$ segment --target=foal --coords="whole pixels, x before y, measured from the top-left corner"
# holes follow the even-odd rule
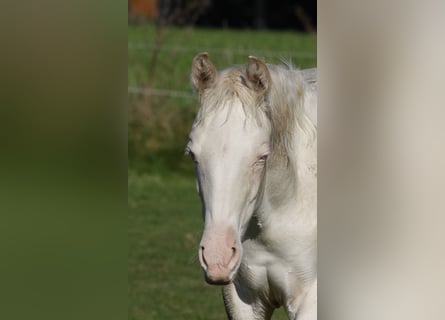
[[[269,65],[254,57],[249,57],[247,65],[235,67],[218,72],[210,60],[207,53],[200,53],[193,59],[191,75],[192,84],[199,96],[201,106],[192,128],[186,150],[194,162],[197,189],[202,201],[202,212],[205,226],[199,251],[199,258],[207,283],[223,285],[224,303],[229,319],[270,319],[274,310],[283,305],[290,319],[315,320],[317,316],[317,295],[316,250],[317,236],[316,195],[317,191],[316,138],[316,83],[314,70],[305,73],[288,66]]]

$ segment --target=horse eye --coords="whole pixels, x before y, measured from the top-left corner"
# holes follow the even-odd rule
[[[185,151],[185,155],[191,156],[190,157],[194,163],[197,163],[197,161],[194,153],[187,147],[186,147]]]
[[[261,165],[265,164],[266,161],[268,157],[268,155],[264,155],[259,158],[258,159],[257,164]]]
[[[190,157],[194,163],[197,163],[197,161],[194,153],[190,151],[188,151],[188,153]]]

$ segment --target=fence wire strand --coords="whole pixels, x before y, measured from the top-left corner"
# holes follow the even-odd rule
[[[194,53],[204,51],[212,53],[227,55],[231,56],[238,55],[249,55],[253,53],[264,55],[264,56],[277,58],[283,61],[288,60],[291,58],[310,59],[316,59],[316,55],[309,52],[301,52],[279,51],[255,49],[244,49],[240,48],[236,49],[228,48],[210,48],[182,46],[174,46],[162,45],[160,46],[154,43],[128,42],[128,50],[142,50],[180,52],[192,52]],[[175,98],[196,99],[196,96],[190,92],[186,91],[142,87],[132,86],[128,86],[128,94],[133,95],[156,96],[161,96]]]
[[[128,93],[133,95],[137,95],[137,94],[141,95],[154,96],[164,96],[168,97],[179,98],[196,99],[195,95],[191,93],[186,91],[182,91],[165,89],[148,88],[140,87],[135,87],[132,86],[128,87]]]
[[[156,44],[146,43],[128,43],[128,49],[141,50],[156,50],[163,51],[186,52],[196,52],[206,51],[211,53],[226,54],[250,55],[253,52],[260,53],[266,56],[280,58],[289,56],[299,58],[311,58],[315,59],[317,57],[313,53],[307,52],[276,51],[259,49],[244,49],[240,48],[236,49],[220,48],[190,47],[186,46],[174,46],[162,45],[160,46]]]

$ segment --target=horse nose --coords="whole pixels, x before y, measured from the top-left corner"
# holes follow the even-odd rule
[[[223,266],[225,266],[231,269],[236,265],[238,255],[238,251],[236,247],[232,245],[231,250],[231,255],[229,259],[225,264],[223,261]],[[204,253],[205,247],[201,245],[199,251],[199,256],[201,264],[204,270],[206,271],[208,267],[208,264]]]
[[[204,253],[204,248],[205,250],[204,246],[200,246],[199,253],[199,258],[201,265],[205,272],[206,270],[207,272],[207,261],[205,260]]]
[[[206,281],[210,284],[225,284],[229,283],[232,279],[234,271],[237,266],[240,257],[239,252],[236,245],[229,248],[216,248],[212,250],[204,245],[201,245],[199,251],[199,258],[203,269],[205,273]]]

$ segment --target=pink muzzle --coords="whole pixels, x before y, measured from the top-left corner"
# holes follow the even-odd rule
[[[218,228],[213,227],[211,228],[206,228],[201,241],[199,252],[199,257],[201,265],[205,273],[205,279],[210,284],[227,284],[231,282],[239,266],[241,257],[241,246],[237,238],[235,231],[232,227]]]

